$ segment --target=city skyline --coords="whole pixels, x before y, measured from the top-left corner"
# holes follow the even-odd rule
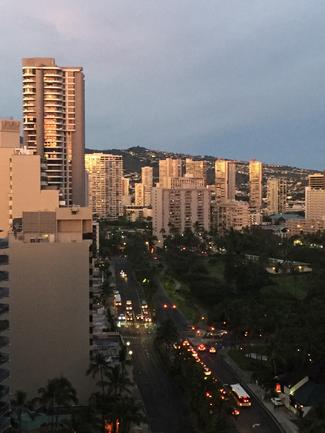
[[[37,0],[30,4],[17,7],[5,0],[0,3],[0,8],[4,21],[0,31],[4,42],[11,34],[16,36],[2,46],[2,54],[6,61],[0,66],[2,75],[10,78],[3,92],[2,117],[22,118],[20,66],[21,58],[31,56],[54,56],[59,64],[82,64],[87,75],[86,98],[86,147],[100,150],[113,147],[122,148],[138,145],[154,149],[162,149],[194,154],[209,154],[232,159],[247,160],[254,158],[271,163],[277,163],[320,169],[325,165],[317,156],[322,150],[324,131],[323,122],[324,78],[322,73],[324,61],[320,42],[325,36],[321,18],[325,9],[325,5],[318,0],[311,5],[306,1],[275,1],[262,7],[255,1],[245,8],[239,0],[228,3],[208,1],[199,9],[194,2],[173,4],[169,1],[164,2],[121,5],[99,1],[94,8],[84,2],[59,2],[44,11]],[[30,16],[30,5],[34,6],[35,14]]]

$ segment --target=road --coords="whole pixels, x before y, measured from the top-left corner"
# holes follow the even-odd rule
[[[236,423],[236,427],[239,433],[246,433],[254,431],[258,433],[283,433],[281,429],[278,425],[264,408],[258,400],[251,396],[252,403],[252,407],[241,409],[241,414]],[[221,383],[227,384],[238,383],[239,380],[236,374],[228,365],[221,356],[210,354],[204,354],[202,358],[206,365],[210,368],[214,375],[219,379]],[[189,327],[189,323],[179,310],[168,309],[168,311],[162,311],[161,307],[165,302],[170,306],[170,301],[166,293],[158,280],[157,283],[157,291],[154,299],[157,304],[157,309],[163,317],[168,317],[172,319],[177,327],[181,335],[186,335]]]
[[[130,341],[133,352],[134,377],[140,391],[145,406],[149,424],[153,433],[191,433],[191,428],[188,421],[188,413],[182,402],[182,396],[179,390],[165,370],[163,365],[153,346],[153,332],[143,326],[136,329],[134,325],[130,325],[126,328],[120,328],[124,338]],[[120,292],[123,306],[127,300],[131,300],[135,314],[140,313],[143,294],[137,283],[125,258],[115,258],[111,261],[115,269],[116,283],[117,288]],[[120,270],[124,270],[127,274],[127,279],[120,276]],[[162,313],[158,307],[158,316]]]
[[[240,433],[248,433],[254,431],[257,433],[282,433],[282,431],[274,421],[269,414],[253,396],[248,392],[251,396],[252,406],[248,408],[241,408],[241,413],[237,421],[237,428]],[[238,383],[239,381],[236,375],[223,359],[222,356],[206,354],[200,356],[205,363],[212,371],[215,376],[219,378],[222,383],[229,384]],[[254,424],[256,427],[252,430]]]
[[[166,373],[152,346],[152,338],[147,331],[140,329],[132,339],[132,344],[134,348],[134,355],[135,377],[148,412],[148,416],[154,433],[168,433],[190,433],[189,428],[186,424],[185,408],[181,405],[181,397],[177,388]],[[252,408],[242,408],[240,415],[235,423],[239,433],[283,433],[281,429],[261,404],[251,394]],[[130,299],[134,305],[135,311],[141,310],[141,301],[144,297],[133,276],[132,271],[125,258],[114,258],[117,286],[121,293],[122,300]],[[157,321],[160,322],[167,318],[173,319],[181,336],[188,332],[189,323],[180,311],[172,308],[172,303],[157,280],[157,290],[154,297]],[[222,383],[230,384],[239,382],[235,373],[228,365],[221,356],[206,353],[201,356],[205,363]],[[122,268],[128,275],[127,280],[122,279],[119,273]],[[164,303],[168,305],[167,309],[163,308]]]

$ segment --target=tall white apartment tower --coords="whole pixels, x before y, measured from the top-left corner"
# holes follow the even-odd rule
[[[221,202],[225,200],[235,200],[236,188],[236,165],[235,161],[229,161],[221,159],[215,160],[215,175],[216,197],[216,201]]]
[[[46,172],[49,186],[57,188],[60,192],[61,199],[68,205],[74,204],[83,206],[85,202],[85,183],[84,160],[85,134],[84,76],[82,67],[67,66],[63,67],[57,66],[54,58],[26,58],[22,60],[23,86],[23,113],[24,145],[31,149],[36,151],[47,164]]]
[[[94,215],[101,218],[107,218],[113,220],[123,215],[122,197],[123,193],[122,187],[123,167],[123,163],[122,156],[102,153],[85,154],[85,164],[88,175],[88,201],[89,205],[92,209]]]

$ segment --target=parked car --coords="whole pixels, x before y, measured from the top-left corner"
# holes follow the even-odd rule
[[[282,398],[277,397],[273,397],[272,399],[271,397],[271,402],[272,402],[274,406],[283,406],[284,404],[282,400],[280,399]]]

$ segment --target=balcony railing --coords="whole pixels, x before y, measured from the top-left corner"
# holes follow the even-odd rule
[[[7,395],[8,395],[9,390],[9,386],[4,385],[0,385],[0,399],[1,399]]]
[[[5,298],[9,296],[9,288],[7,287],[0,287],[0,299],[3,298]]]
[[[0,336],[0,348],[8,346],[9,342],[9,338],[5,336]]]
[[[9,329],[9,321],[7,320],[0,320],[0,332],[4,331],[8,329]]]
[[[2,417],[9,412],[9,403],[7,402],[0,402],[0,417]],[[1,426],[1,419],[0,421],[0,428]]]
[[[4,353],[0,353],[0,365],[1,365],[5,364],[9,362],[9,354]]]
[[[9,275],[10,274],[6,271],[0,271],[0,282],[3,281],[8,281]]]
[[[0,239],[0,249],[4,249],[8,248],[8,241],[5,239]]]
[[[8,263],[8,255],[6,254],[0,254],[0,266],[3,265],[7,265]]]

